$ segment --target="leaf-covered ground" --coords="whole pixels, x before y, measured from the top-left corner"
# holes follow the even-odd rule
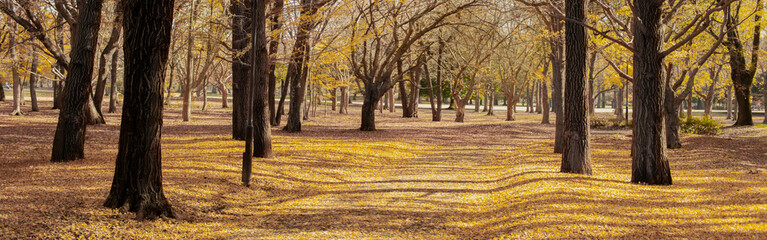
[[[288,134],[274,128],[275,159],[255,159],[253,187],[245,188],[240,183],[242,142],[230,140],[230,110],[214,108],[204,113],[195,110],[192,122],[181,123],[177,104],[167,108],[163,131],[163,171],[165,192],[181,218],[142,222],[133,221],[134,213],[100,207],[112,181],[119,126],[119,114],[107,114],[107,125],[87,127],[86,159],[68,163],[48,162],[57,115],[50,102],[42,102],[41,112],[19,117],[8,116],[11,102],[0,103],[0,210],[0,239],[27,238],[65,238],[189,239],[206,238],[243,239],[365,239],[612,238],[728,238],[767,239],[767,128],[728,128],[720,137],[684,135],[684,149],[669,151],[674,186],[651,186],[630,184],[630,130],[593,131],[592,150],[593,177],[558,173],[560,156],[552,153],[553,125],[539,125],[540,115],[519,113],[516,122],[504,122],[502,116],[488,116],[468,110],[467,123],[452,123],[452,112],[446,110],[443,123],[432,123],[429,112],[421,110],[419,119],[401,119],[401,112],[377,114],[377,132],[358,132],[359,108],[352,107],[349,115],[339,115],[320,108],[317,116],[305,124],[303,133]]]

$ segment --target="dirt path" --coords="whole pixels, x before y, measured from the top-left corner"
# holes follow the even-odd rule
[[[350,116],[323,112],[305,125],[303,134],[288,134],[274,129],[275,158],[255,162],[253,187],[244,189],[239,183],[242,142],[230,140],[229,111],[216,108],[205,113],[194,112],[192,123],[181,123],[178,108],[167,109],[163,132],[163,158],[165,191],[174,207],[184,217],[150,222],[134,222],[132,213],[99,207],[109,191],[116,153],[119,114],[107,114],[107,125],[89,127],[85,160],[62,164],[48,163],[56,115],[47,103],[42,103],[43,112],[20,117],[0,115],[0,238],[143,238],[390,239],[566,238],[767,238],[767,150],[767,128],[741,130],[749,133],[727,131],[720,137],[684,136],[684,149],[669,151],[674,186],[647,186],[630,184],[629,138],[625,132],[594,131],[592,146],[594,176],[558,174],[560,156],[551,153],[553,125],[538,125],[539,115],[520,113],[516,122],[504,122],[502,116],[486,116],[468,111],[467,123],[453,123],[449,110],[441,123],[431,123],[427,112],[421,112],[421,119],[401,119],[398,112],[378,114],[377,125],[381,131],[364,133],[356,130],[359,120],[358,109],[351,109]],[[9,104],[0,102],[0,112],[10,112]]]

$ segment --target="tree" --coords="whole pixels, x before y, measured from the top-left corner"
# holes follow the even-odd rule
[[[271,70],[269,66],[269,53],[267,52],[266,33],[265,27],[266,23],[266,0],[254,0],[253,23],[252,33],[254,41],[252,41],[253,56],[252,67],[252,76],[253,98],[252,109],[254,129],[254,135],[253,142],[254,146],[253,153],[253,157],[265,158],[269,158],[273,157],[271,138],[270,110],[269,106],[272,105],[268,100],[269,82],[269,77]]]
[[[162,188],[161,143],[161,135],[163,108],[163,90],[166,64],[170,45],[174,0],[124,0],[124,18],[123,27],[125,31],[124,46],[125,72],[124,70],[125,95],[115,172],[110,192],[103,206],[110,208],[117,208],[129,204],[129,211],[136,212],[137,219],[141,220],[175,216]]]
[[[33,46],[30,56],[32,58],[30,66],[29,84],[31,101],[32,102],[32,106],[31,112],[38,112],[39,109],[36,90],[36,86],[38,82],[39,74],[38,68],[39,66],[39,58],[37,48]]]
[[[316,25],[314,18],[319,8],[328,3],[330,0],[301,0],[300,5],[300,11],[297,36],[290,59],[290,63],[288,69],[288,79],[290,79],[290,100],[288,119],[286,125],[283,129],[288,132],[301,132],[301,116],[303,112],[302,105],[305,100],[305,97],[308,69],[306,65],[307,59],[310,54],[311,46],[309,42],[310,33]]]
[[[252,20],[246,13],[251,5],[252,0],[232,0],[230,6],[230,11],[232,15],[231,25],[232,33],[231,43],[232,55],[232,80],[233,104],[232,131],[234,139],[244,140],[246,136],[246,128],[248,116],[248,105],[249,93],[248,91],[250,82],[248,80],[249,76],[249,70],[248,66],[252,60],[251,53],[248,46],[249,41],[247,34],[251,24]]]
[[[729,57],[730,61],[731,77],[734,87],[738,110],[738,115],[736,119],[735,126],[753,125],[751,105],[751,88],[758,64],[761,32],[760,24],[762,7],[761,0],[756,0],[754,19],[755,24],[754,29],[751,46],[751,63],[747,65],[745,57],[745,50],[737,28],[741,19],[737,14],[733,16],[733,9],[728,5],[725,14],[727,15],[725,23],[728,29],[726,42],[724,44],[728,49]],[[743,1],[739,1],[735,10],[739,14]]]
[[[93,66],[100,24],[102,0],[78,1],[77,23],[72,25],[74,29],[72,35],[73,43],[70,55],[70,61],[66,79],[66,83],[62,91],[61,108],[54,138],[51,161],[56,162],[64,162],[84,158],[84,146],[87,120],[83,111],[91,97],[91,80],[93,72]]]
[[[9,53],[11,57],[11,68],[13,88],[13,103],[14,109],[11,113],[11,115],[23,115],[24,113],[21,109],[23,91],[22,90],[22,82],[19,75],[20,60],[19,59],[16,43],[16,29],[15,24],[11,23],[10,31],[8,42]]]
[[[672,181],[666,150],[663,102],[664,88],[662,77],[662,64],[664,56],[661,52],[662,44],[662,26],[661,21],[663,0],[633,0],[635,17],[633,22],[635,26],[634,51],[634,115],[632,176],[631,183],[645,183],[653,185],[671,185]]]
[[[117,48],[118,42],[121,36],[122,8],[122,1],[117,1],[114,12],[115,14],[110,35],[105,46],[100,55],[96,87],[93,98],[93,102],[98,114],[103,115],[101,109],[107,80],[106,71],[108,60],[107,56],[110,54],[116,54],[117,51],[113,51]],[[103,118],[101,120],[103,123]]]
[[[566,14],[565,31],[566,79],[564,97],[565,136],[564,149],[560,171],[568,173],[592,174],[590,159],[590,141],[588,103],[590,99],[588,95],[588,88],[586,76],[587,67],[586,63],[588,44],[588,38],[584,24],[586,18],[587,0],[566,0],[565,8]]]
[[[281,18],[284,6],[284,1],[279,0],[275,0],[273,4],[271,12],[272,16],[271,39],[269,42],[269,52],[270,56],[269,67],[269,88],[268,93],[269,117],[270,125],[275,126],[280,125],[276,120],[276,114],[277,112],[275,104],[276,83],[277,79],[275,71],[276,69],[276,63],[277,53],[282,34],[280,30],[282,27],[283,23]]]
[[[349,26],[352,32],[350,39],[352,50],[348,60],[351,70],[363,85],[361,87],[365,97],[362,109],[361,131],[375,131],[375,108],[381,97],[398,82],[392,76],[398,62],[405,54],[409,53],[411,46],[432,30],[450,24],[449,18],[463,11],[482,5],[481,0],[469,0],[456,2],[436,0],[400,2],[383,2],[372,0],[366,1],[355,1],[353,6],[356,11]],[[397,35],[396,40],[393,35]]]

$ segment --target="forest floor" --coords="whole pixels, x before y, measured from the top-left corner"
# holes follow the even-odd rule
[[[180,122],[180,107],[172,104],[166,111],[162,135],[164,191],[181,218],[136,222],[132,213],[102,207],[112,180],[119,128],[119,113],[106,114],[107,124],[87,127],[86,159],[68,163],[49,163],[58,110],[50,110],[51,102],[41,102],[41,111],[22,116],[9,116],[11,102],[0,102],[0,214],[0,239],[31,238],[223,239],[433,239],[650,238],[707,238],[767,239],[767,129],[763,127],[727,128],[721,136],[683,135],[683,149],[668,151],[674,183],[671,187],[630,184],[630,130],[593,130],[591,146],[594,176],[558,173],[561,156],[552,152],[554,125],[539,125],[540,115],[519,113],[517,122],[504,122],[504,116],[489,116],[467,110],[467,123],[453,123],[452,111],[444,111],[443,122],[433,123],[429,112],[421,110],[419,119],[402,119],[401,112],[377,114],[377,132],[356,131],[359,123],[359,108],[354,107],[345,115],[319,110],[320,115],[305,123],[303,133],[289,134],[274,128],[273,140],[276,159],[255,159],[252,187],[246,188],[239,182],[243,142],[231,140],[230,110],[215,107],[205,112],[194,110],[192,122]]]

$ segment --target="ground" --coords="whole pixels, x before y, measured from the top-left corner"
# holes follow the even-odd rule
[[[273,128],[275,159],[254,159],[254,185],[247,189],[240,182],[242,142],[231,140],[230,111],[213,102],[207,112],[194,111],[191,122],[181,122],[179,105],[167,106],[162,132],[164,190],[180,218],[138,222],[130,212],[102,208],[112,180],[119,127],[119,113],[106,114],[107,124],[87,127],[86,159],[68,163],[49,163],[57,114],[48,100],[41,103],[42,111],[18,117],[7,115],[12,109],[9,100],[0,104],[0,224],[0,239],[37,238],[217,239],[356,239],[621,238],[708,238],[767,239],[767,150],[767,129],[758,127],[728,128],[722,136],[683,135],[683,149],[669,151],[674,186],[649,186],[630,183],[630,130],[593,130],[591,147],[594,176],[558,173],[561,155],[552,153],[553,125],[539,125],[540,115],[519,113],[517,122],[506,122],[504,112],[491,116],[467,111],[467,123],[453,123],[451,112],[446,110],[443,122],[433,123],[428,111],[421,110],[419,119],[402,119],[399,113],[377,113],[377,132],[358,132],[359,107],[353,106],[348,115],[340,115],[320,106],[315,117],[305,123],[303,133],[291,134]]]

